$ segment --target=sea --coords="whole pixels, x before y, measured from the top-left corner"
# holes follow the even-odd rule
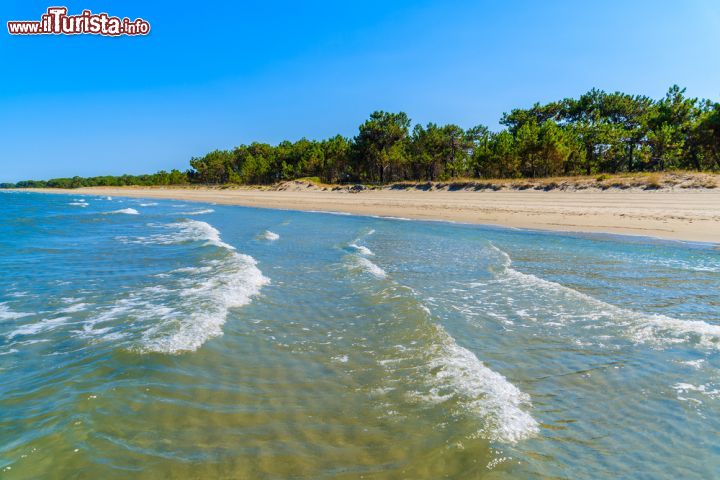
[[[226,206],[172,200],[0,192],[0,479],[135,478],[226,479],[703,479],[720,478],[720,251],[716,245],[616,235],[555,233],[440,222]]]

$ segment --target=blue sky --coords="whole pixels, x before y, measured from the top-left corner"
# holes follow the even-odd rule
[[[359,124],[374,110],[406,111],[416,123],[456,123],[466,128],[481,123],[496,129],[500,114],[513,108],[580,94],[593,87],[661,97],[673,82],[688,88],[688,95],[720,100],[720,4],[716,1],[525,1],[276,1],[150,2],[146,0],[41,2],[33,0],[3,0],[0,12],[3,30],[0,34],[0,182],[68,176],[154,172],[160,169],[187,168],[189,158],[217,148],[228,148],[255,140],[274,143],[283,139],[322,138],[338,133],[353,137]],[[7,20],[37,20],[48,6],[66,4],[71,14],[86,9],[129,18],[143,17],[153,25],[149,37],[43,36],[9,36],[4,25]]]

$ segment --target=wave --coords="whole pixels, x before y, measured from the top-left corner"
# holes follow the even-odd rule
[[[697,260],[693,262],[673,259],[654,259],[645,261],[650,265],[682,270],[689,270],[699,272],[703,272],[716,273],[720,272],[720,263],[713,261],[710,259]]]
[[[374,256],[375,254],[368,248],[362,245],[358,245],[358,244],[354,242],[347,245],[351,248],[355,250],[359,253],[363,255],[370,256]]]
[[[690,403],[697,405],[703,404],[705,400],[715,400],[720,399],[720,389],[716,388],[710,384],[705,384],[695,385],[688,383],[676,383],[671,387],[675,390],[678,401]]]
[[[68,203],[68,205],[75,206],[86,207],[90,204],[84,201],[77,201],[78,200]]]
[[[358,243],[363,239],[372,235],[375,233],[375,229],[370,229],[359,235],[355,240],[346,245],[351,249],[360,254],[364,256],[374,256],[375,254],[367,247]]]
[[[368,215],[368,217],[373,218],[385,220],[409,221],[414,221],[413,219],[404,217],[392,216],[372,215]]]
[[[188,215],[192,216],[195,215],[200,215],[213,213],[215,211],[212,209],[200,209],[200,210],[184,212],[179,212],[178,215]]]
[[[24,325],[14,330],[7,334],[7,337],[11,339],[17,336],[28,335],[33,335],[54,329],[67,323],[72,317],[63,316],[61,317],[47,319],[43,319],[42,321]]]
[[[436,327],[440,338],[438,351],[427,366],[434,372],[433,378],[435,391],[450,390],[453,396],[460,398],[466,410],[483,418],[484,422],[483,433],[494,441],[513,444],[537,434],[539,430],[538,422],[524,409],[532,407],[530,397],[511,383],[501,374],[489,368],[470,351],[458,345],[453,337],[438,325]]]
[[[410,340],[408,346],[397,344],[390,348],[390,357],[377,352],[383,358],[377,361],[388,371],[388,379],[395,375],[409,391],[407,397],[414,402],[418,400],[429,405],[446,404],[446,408],[458,408],[462,414],[478,418],[482,426],[477,434],[496,442],[513,444],[536,435],[540,426],[528,411],[532,406],[530,396],[508,381],[506,377],[486,366],[474,353],[458,344],[453,336],[433,319],[432,311],[418,298],[418,293],[410,287],[391,281],[376,284],[379,289],[372,287],[378,297],[375,303],[393,305],[393,317],[402,321],[398,332],[412,331],[410,338],[401,333],[399,338],[392,339],[393,331],[383,331],[381,335],[386,343],[406,343]],[[379,270],[377,278],[386,278],[385,272],[363,256],[352,254],[355,260],[369,271]],[[419,371],[423,375],[407,377],[407,371]],[[401,317],[395,316],[402,311]]]
[[[499,273],[501,280],[511,280],[514,284],[536,289],[542,289],[549,293],[567,296],[572,300],[579,300],[593,309],[588,316],[595,321],[608,316],[615,325],[625,327],[626,334],[634,341],[638,343],[652,343],[657,345],[687,342],[695,342],[705,347],[720,348],[720,325],[711,324],[700,320],[684,320],[671,317],[661,314],[645,314],[613,305],[571,288],[555,282],[543,279],[534,275],[524,273],[512,268],[512,260],[508,254],[491,243],[490,248],[501,256],[502,269]]]
[[[159,204],[157,203],[151,202],[149,203],[140,203],[139,206],[144,207],[156,206]]]
[[[84,334],[105,336],[110,335],[121,336],[130,324],[139,329],[138,337],[131,348],[142,353],[168,353],[173,354],[196,350],[209,339],[222,335],[222,328],[231,309],[247,305],[269,281],[257,267],[257,262],[252,257],[237,252],[235,248],[222,240],[218,231],[208,223],[194,220],[188,220],[165,226],[173,232],[144,238],[143,243],[153,243],[161,245],[191,242],[199,243],[202,248],[212,247],[217,249],[216,253],[202,256],[197,265],[174,270],[162,275],[163,283],[145,287],[120,299],[86,323]]]
[[[139,213],[136,209],[130,208],[124,208],[126,209],[121,209],[113,211],[108,212],[104,212],[104,214],[122,214],[135,215],[139,215]]]
[[[145,237],[131,237],[121,236],[115,237],[117,240],[127,244],[141,244],[148,245],[152,244],[161,245],[166,245],[197,241],[203,241],[206,245],[212,245],[230,250],[235,250],[234,247],[221,240],[219,231],[206,222],[188,219],[182,221],[168,224],[148,224],[148,226],[159,228],[165,230],[169,230],[169,233],[163,233],[155,234]]]
[[[271,241],[275,241],[279,239],[280,237],[278,234],[268,230],[265,230],[260,236],[260,238],[266,240]]]
[[[176,243],[188,241],[204,241],[206,245],[211,245],[235,252],[236,248],[228,244],[221,239],[219,231],[209,224],[205,222],[194,220],[187,220],[185,221],[172,224],[169,226],[178,228],[178,235],[174,236],[174,241],[170,243]]]
[[[532,404],[530,396],[511,383],[504,375],[491,369],[468,349],[463,347],[439,324],[434,322],[431,311],[414,297],[414,292],[408,287],[396,285],[383,291],[382,295],[393,299],[394,303],[406,301],[405,305],[396,305],[408,315],[403,319],[404,329],[410,328],[413,332],[408,346],[395,345],[392,357],[378,361],[388,372],[387,377],[398,377],[406,389],[411,388],[405,397],[412,402],[420,402],[430,407],[439,406],[450,410],[450,416],[463,415],[479,420],[480,428],[469,433],[472,437],[481,436],[495,442],[513,444],[535,436],[539,431],[539,424],[531,414]],[[407,371],[418,371],[420,375],[407,376]],[[413,318],[418,324],[412,325]]]
[[[6,303],[0,303],[0,321],[13,320],[25,317],[32,315],[31,313],[15,312],[8,307]]]
[[[379,266],[368,259],[368,258],[360,256],[355,256],[355,260],[358,266],[363,270],[379,279],[383,279],[387,277],[386,271]]]
[[[371,261],[368,257],[375,256],[375,253],[367,247],[359,243],[362,239],[374,234],[376,230],[370,229],[365,232],[360,234],[356,239],[348,243],[346,248],[353,253],[350,256],[354,259],[354,264],[351,266],[356,266],[368,273],[378,278],[386,278],[387,274],[381,267]]]
[[[88,308],[88,304],[86,303],[77,303],[57,311],[59,312],[57,313],[74,313],[86,310]]]

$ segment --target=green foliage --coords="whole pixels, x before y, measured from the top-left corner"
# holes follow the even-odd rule
[[[263,143],[244,144],[231,151],[215,150],[200,158],[191,158],[189,172],[161,171],[152,175],[60,178],[46,181],[26,181],[0,186],[66,188],[93,186],[208,184],[268,184],[280,181],[311,177],[327,183],[359,182],[373,184],[402,180],[431,181],[463,177],[490,178],[510,178],[627,172],[650,172],[674,169],[720,171],[720,104],[686,97],[685,90],[674,85],[661,100],[654,101],[648,97],[593,89],[577,98],[568,98],[504,114],[500,122],[506,128],[495,133],[480,125],[466,130],[456,125],[416,125],[411,130],[411,120],[405,113],[373,112],[361,126],[353,139],[337,136],[320,141],[303,138],[295,142],[284,141],[275,146]]]
[[[356,176],[360,181],[373,183],[386,182],[401,179],[404,166],[408,159],[409,128],[411,121],[405,113],[389,113],[381,111],[377,111],[372,113],[369,119],[359,127],[359,132],[352,143],[351,156]]]
[[[191,167],[195,170],[193,174],[193,179],[198,182],[211,184],[224,183],[228,182],[234,158],[233,153],[226,150],[216,150],[207,154],[201,158],[191,158],[190,163]]]
[[[112,187],[134,185],[139,186],[174,185],[189,184],[189,173],[176,170],[169,172],[161,171],[155,174],[147,175],[133,175],[111,176],[87,177],[57,178],[44,181],[35,181],[33,180],[21,181],[13,185],[16,188],[68,188],[91,187],[105,186]]]

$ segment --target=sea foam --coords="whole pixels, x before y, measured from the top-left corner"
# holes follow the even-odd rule
[[[386,271],[376,264],[367,258],[362,256],[355,256],[355,259],[359,267],[368,273],[378,278],[382,279],[387,277]]]
[[[260,236],[262,239],[270,241],[275,241],[279,239],[280,237],[278,234],[268,230],[265,230]]]
[[[362,245],[358,245],[358,244],[354,242],[349,244],[349,247],[355,250],[359,253],[366,256],[374,256],[374,252],[373,252],[368,248]]]
[[[51,318],[28,324],[19,327],[10,332],[7,337],[11,339],[17,336],[29,335],[33,335],[54,329],[66,324],[72,317],[63,316],[61,317]]]
[[[179,212],[178,215],[187,215],[192,216],[197,215],[201,215],[213,213],[215,211],[212,209],[201,209],[199,210],[183,212]]]
[[[269,281],[257,267],[256,261],[252,257],[237,252],[235,248],[222,240],[218,231],[208,223],[194,220],[189,220],[164,226],[171,232],[147,237],[142,243],[154,243],[159,245],[198,242],[202,248],[218,248],[218,255],[201,259],[197,266],[180,268],[163,275],[163,283],[145,287],[117,300],[112,306],[106,309],[87,322],[84,330],[85,334],[106,336],[115,333],[115,327],[132,324],[138,331],[131,348],[140,352],[177,353],[196,350],[211,338],[222,335],[222,328],[231,309],[247,305]]]
[[[405,311],[421,321],[414,329],[416,333],[410,347],[396,344],[394,357],[378,361],[382,366],[395,374],[399,373],[411,389],[406,396],[411,401],[418,401],[431,406],[442,406],[449,409],[451,417],[457,414],[477,418],[481,427],[470,435],[483,437],[495,442],[513,444],[534,436],[539,432],[539,425],[531,414],[532,404],[530,396],[509,381],[504,375],[489,368],[470,350],[461,346],[440,324],[434,322],[430,309],[415,300]],[[386,293],[396,300],[401,297],[408,298],[408,293],[402,293],[391,287]],[[410,378],[404,377],[410,371],[421,373]],[[395,285],[409,292],[409,287]]]
[[[0,303],[0,321],[13,320],[31,315],[30,313],[15,312],[9,307],[8,307],[6,303]]]
[[[683,320],[660,314],[641,313],[613,305],[586,294],[552,281],[543,279],[532,274],[527,274],[512,268],[512,260],[508,254],[491,243],[490,249],[500,255],[502,266],[501,276],[517,285],[542,290],[551,294],[562,295],[582,302],[593,309],[589,316],[596,320],[608,317],[618,326],[624,327],[624,333],[637,343],[650,343],[658,345],[694,341],[702,346],[712,348],[720,348],[720,325],[711,324],[700,320]]]
[[[126,209],[121,209],[113,211],[107,212],[103,212],[106,214],[122,214],[135,215],[139,215],[139,213],[136,209],[130,208],[124,208]]]
[[[440,338],[437,351],[427,366],[434,372],[432,379],[435,391],[451,391],[467,411],[482,418],[484,423],[482,434],[492,440],[504,443],[515,443],[535,435],[539,430],[537,421],[525,409],[532,407],[530,397],[511,383],[501,374],[489,368],[470,351],[458,345],[453,337],[437,324],[438,334]]]
[[[410,392],[409,397],[433,405],[442,404],[451,400],[454,406],[459,406],[463,413],[478,418],[482,426],[477,434],[496,442],[513,444],[536,435],[539,430],[538,423],[529,412],[532,407],[530,396],[508,381],[505,376],[487,367],[474,353],[458,344],[455,339],[440,324],[435,322],[430,309],[418,298],[419,294],[413,288],[391,281],[391,286],[378,292],[382,299],[392,299],[393,303],[404,301],[406,305],[396,307],[419,322],[414,328],[415,332],[412,349],[399,344],[394,346],[395,356],[378,361],[386,368],[413,369],[424,373],[419,378],[409,379],[413,383],[418,379],[421,383],[420,391]],[[385,272],[365,257],[354,254],[355,259],[377,278],[386,278]]]
[[[368,273],[378,278],[384,278],[388,275],[381,267],[371,261],[368,257],[375,256],[375,253],[367,247],[359,243],[364,238],[374,234],[376,230],[372,229],[359,236],[351,242],[347,244],[347,248],[352,250],[355,264]]]

